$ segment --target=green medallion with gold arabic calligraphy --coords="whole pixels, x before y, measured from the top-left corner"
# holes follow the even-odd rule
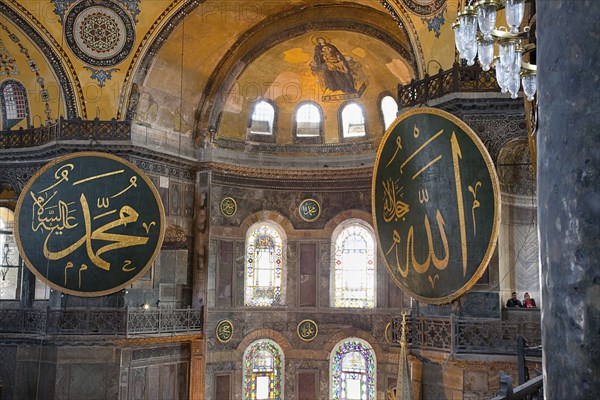
[[[15,234],[20,253],[29,269],[41,280],[56,290],[73,295],[90,297],[110,294],[126,287],[143,275],[152,264],[160,249],[164,237],[165,223],[164,209],[155,187],[140,169],[123,159],[110,154],[95,152],[80,152],[57,158],[46,165],[33,176],[21,193],[16,208]]]
[[[473,286],[485,271],[496,245],[499,219],[499,184],[491,158],[478,137],[464,122],[447,112],[430,108],[419,108],[407,112],[398,117],[386,132],[378,150],[372,182],[372,199],[374,220],[379,250],[388,271],[398,286],[419,301],[434,304],[448,303],[462,295]]]

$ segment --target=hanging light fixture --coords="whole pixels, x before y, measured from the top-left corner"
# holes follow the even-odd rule
[[[536,80],[536,66],[522,61],[524,54],[535,49],[534,43],[524,43],[530,40],[530,30],[527,26],[523,31],[519,30],[523,20],[525,11],[525,0],[481,0],[477,1],[468,1],[462,11],[458,13],[457,20],[452,26],[455,34],[455,45],[461,59],[466,60],[468,66],[474,65],[477,56],[484,71],[488,71],[493,66],[496,72],[496,78],[502,93],[510,93],[513,99],[518,97],[519,88],[522,86],[524,93],[529,101],[533,100],[537,89]],[[496,29],[497,11],[504,9],[507,26]]]

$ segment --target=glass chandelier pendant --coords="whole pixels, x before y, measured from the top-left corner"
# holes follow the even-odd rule
[[[506,0],[505,11],[506,21],[510,28],[510,32],[514,34],[519,33],[519,28],[522,22],[524,16],[525,4],[525,0]]]
[[[523,91],[528,101],[533,101],[535,95],[537,90],[537,70],[536,66],[528,63],[523,63],[522,78],[521,77],[522,83]]]
[[[490,71],[490,66],[493,61],[494,57],[494,44],[493,40],[487,40],[483,37],[478,40],[478,54],[479,60],[482,66],[483,71]]]
[[[477,18],[479,29],[483,36],[484,40],[488,41],[492,40],[492,33],[495,28],[496,22],[496,13],[499,3],[495,0],[480,0],[475,6],[477,14]]]
[[[501,93],[507,93],[508,91],[508,76],[509,76],[505,69],[500,65],[499,59],[498,59],[495,64],[496,75],[496,79],[499,86],[501,90]]]
[[[500,66],[509,72],[513,67],[515,60],[517,44],[516,41],[508,39],[509,40],[504,40],[500,43],[499,48]]]
[[[520,33],[520,29],[525,13],[525,0],[470,0],[463,10],[459,13],[456,21],[452,26],[455,36],[455,45],[460,57],[470,66],[474,65],[476,57],[484,71],[489,71],[492,65],[495,69],[496,80],[503,94],[509,92],[512,98],[517,98],[522,84],[524,95],[531,101],[536,92],[536,66],[523,62],[523,54],[535,49],[535,44],[520,45],[522,40],[530,40],[528,26]],[[503,27],[496,29],[497,11],[504,9],[506,21],[509,28]],[[495,48],[498,44],[497,57]]]
[[[461,26],[459,22],[456,22],[452,24],[452,28],[454,32],[455,38],[455,46],[461,56],[464,51],[464,47],[463,45],[462,34],[460,28]]]
[[[459,16],[459,23],[460,25],[459,30],[462,42],[463,51],[461,53],[461,57],[467,60],[467,65],[472,66],[477,55],[477,22],[476,13],[473,7],[467,6]]]
[[[508,76],[508,83],[507,87],[512,99],[516,99],[518,96],[518,92],[520,87],[520,83],[519,74],[515,74],[509,73]]]

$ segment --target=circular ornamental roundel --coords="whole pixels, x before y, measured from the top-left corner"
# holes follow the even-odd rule
[[[26,184],[18,200],[15,213],[15,236],[21,257],[33,274],[42,281],[54,289],[72,295],[87,297],[107,295],[128,287],[151,267],[161,248],[165,232],[165,220],[164,209],[158,192],[150,180],[139,168],[128,161],[111,154],[95,152],[78,152],[56,158],[41,168]]]
[[[135,31],[132,23],[126,11],[113,2],[105,2],[98,4],[92,0],[84,0],[74,6],[67,16],[65,23],[65,35],[68,46],[79,59],[91,65],[105,67],[116,65],[125,59],[129,54],[133,46]]]
[[[470,127],[452,114],[434,108],[417,108],[404,113],[395,120],[386,132],[377,153],[372,186],[373,215],[379,250],[388,272],[398,286],[417,300],[430,304],[446,304],[463,295],[481,278],[493,254],[497,240],[500,216],[498,180],[492,160],[484,145]]]

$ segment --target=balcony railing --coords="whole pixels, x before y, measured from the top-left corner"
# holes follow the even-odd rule
[[[485,72],[478,66],[469,67],[460,65],[455,63],[451,69],[445,71],[441,70],[438,74],[432,76],[426,75],[424,79],[418,80],[412,80],[408,85],[399,85],[398,92],[399,108],[412,107],[417,105],[424,104],[431,100],[439,98],[451,93],[462,92],[499,92],[500,90],[496,82],[495,74],[492,70]]]
[[[142,334],[170,334],[198,332],[202,332],[202,310],[188,309],[152,309],[148,310],[116,309],[49,309],[45,310],[31,309],[1,309],[0,314],[0,333],[7,333],[41,335],[95,335],[132,336]]]
[[[489,319],[468,319],[424,317],[407,317],[407,340],[411,348],[432,350],[455,353],[509,354],[517,355],[517,337],[520,335],[527,338],[529,346],[537,346],[541,344],[541,333],[539,321],[532,320],[508,321]],[[392,322],[392,332],[391,339],[394,344],[398,343],[400,336],[401,318],[395,318]]]
[[[4,149],[33,147],[43,145],[54,141],[71,140],[130,140],[131,136],[131,123],[128,121],[119,121],[115,120],[103,121],[97,119],[93,120],[84,120],[76,119],[66,120],[61,117],[56,124],[49,126],[45,126],[34,128],[4,131],[0,131],[0,148]]]

